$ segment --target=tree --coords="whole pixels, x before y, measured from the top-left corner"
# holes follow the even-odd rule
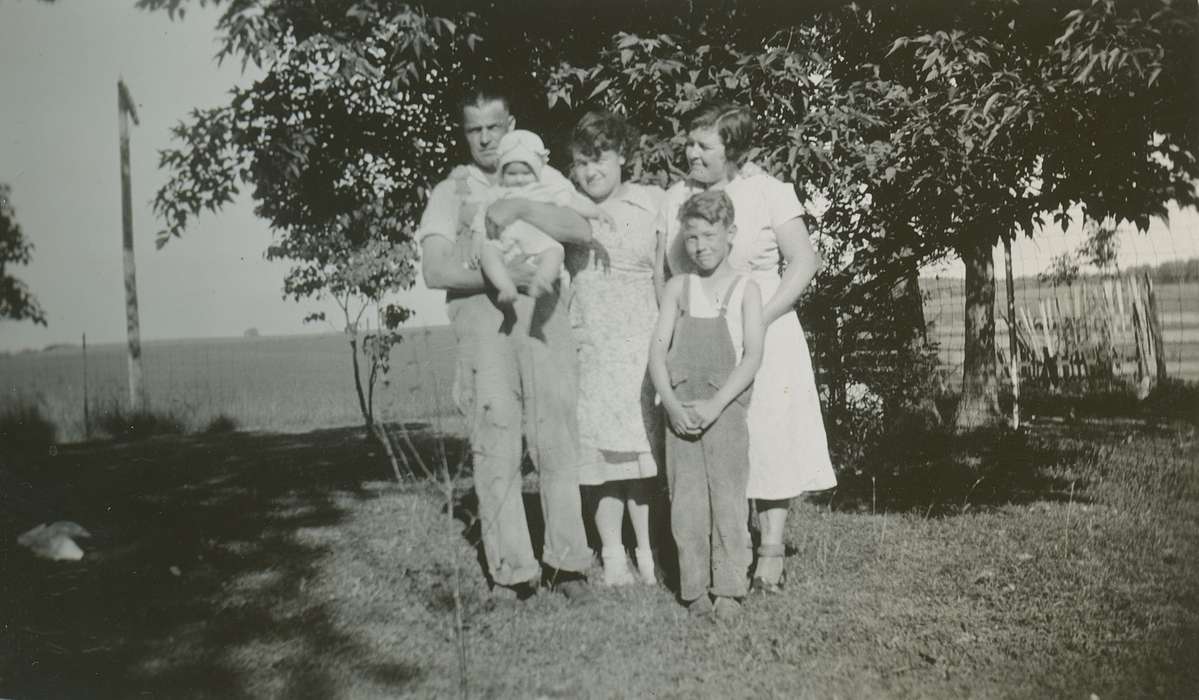
[[[18,321],[27,320],[45,326],[47,322],[43,310],[24,282],[14,276],[9,270],[10,266],[21,266],[28,265],[32,258],[33,245],[24,236],[16,219],[15,210],[11,203],[11,189],[9,185],[0,182],[0,318]]]
[[[924,240],[953,248],[966,264],[966,339],[963,389],[955,423],[966,429],[999,422],[994,333],[992,249],[999,238],[1019,230],[1031,236],[1051,217],[1064,227],[1077,207],[1089,222],[1129,221],[1145,231],[1152,216],[1166,216],[1166,203],[1196,204],[1196,70],[1192,50],[1198,34],[1195,4],[1161,1],[1119,3],[1095,0],[1089,3],[965,3],[953,16],[922,17],[898,6],[875,21],[881,27],[897,21],[915,32],[895,38],[882,64],[885,77],[910,89],[915,109],[896,135],[896,176],[908,214]]]
[[[283,294],[296,300],[330,298],[340,307],[351,353],[354,386],[367,430],[376,431],[373,397],[377,379],[388,371],[389,348],[399,340],[398,327],[412,315],[408,308],[381,304],[389,293],[410,288],[415,278],[414,218],[422,205],[427,179],[417,175],[447,164],[447,113],[440,101],[421,99],[444,89],[449,82],[445,76],[428,77],[395,55],[419,56],[427,39],[450,33],[449,24],[411,9],[386,18],[344,7],[321,17],[308,3],[277,3],[278,13],[253,13],[235,2],[220,23],[225,39],[217,58],[236,56],[267,68],[264,78],[234,91],[227,105],[195,111],[173,130],[179,145],[161,153],[160,164],[170,176],[155,198],[155,210],[165,224],[157,239],[160,247],[179,236],[205,208],[214,211],[232,200],[242,186],[251,186],[257,214],[266,219],[276,234],[267,257],[294,263],[284,282]],[[360,323],[369,308],[379,320],[377,330],[363,336]],[[147,6],[182,13],[183,3],[143,2]],[[305,24],[316,20],[337,22],[331,26]],[[369,368],[363,377],[360,354]]]
[[[180,131],[184,146],[163,156],[174,177],[158,198],[170,234],[178,234],[198,210],[227,202],[238,182],[252,183],[260,211],[285,238],[309,228],[315,236],[346,235],[344,227],[329,227],[338,215],[367,225],[358,230],[404,243],[428,185],[445,174],[454,152],[453,99],[455,87],[476,75],[496,71],[524,77],[529,95],[546,99],[521,120],[555,139],[583,108],[606,106],[625,111],[645,131],[636,176],[660,181],[677,176],[684,114],[703,100],[720,97],[751,105],[761,125],[755,162],[799,185],[805,198],[826,203],[816,239],[829,265],[814,286],[810,306],[836,309],[827,337],[842,338],[834,355],[853,357],[863,329],[892,353],[911,346],[923,320],[891,303],[921,263],[950,254],[961,257],[967,268],[965,373],[956,424],[965,429],[998,422],[991,251],[996,241],[1020,231],[1033,236],[1050,217],[1065,225],[1075,210],[1091,221],[1131,221],[1142,229],[1172,201],[1191,206],[1196,200],[1196,15],[1195,4],[1165,0],[1034,0],[804,4],[768,0],[628,3],[450,1],[401,3],[366,0],[231,2],[220,22],[221,53],[264,66],[268,75],[217,110],[196,113]],[[178,11],[187,0],[141,0],[143,6]]]

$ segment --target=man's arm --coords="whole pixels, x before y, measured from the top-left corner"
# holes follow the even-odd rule
[[[486,285],[482,272],[478,269],[468,268],[462,264],[462,260],[454,244],[448,239],[439,235],[428,235],[422,242],[422,274],[426,287],[433,289],[441,289],[468,293],[485,291]],[[507,264],[508,274],[519,289],[527,289],[533,280],[536,268],[526,260],[517,258]]]
[[[587,220],[568,207],[517,198],[506,198],[497,201],[488,207],[486,216],[489,223],[497,230],[502,230],[513,222],[519,219],[541,230],[559,242],[565,244],[588,245],[592,239],[591,228]]]
[[[464,292],[474,292],[483,291],[485,287],[483,276],[480,270],[465,267],[458,255],[455,245],[448,239],[439,235],[427,235],[422,242],[421,262],[423,279],[427,288],[450,290]]]

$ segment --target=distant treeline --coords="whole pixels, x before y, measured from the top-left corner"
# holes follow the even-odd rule
[[[1175,260],[1153,265],[1143,265],[1127,268],[1124,273],[1137,275],[1148,274],[1155,282],[1162,283],[1189,282],[1199,281],[1199,258],[1191,258],[1184,260]]]
[[[1199,282],[1199,258],[1173,260],[1157,264],[1148,264],[1119,269],[1119,276],[1123,277],[1147,275],[1157,284],[1170,283]],[[1021,276],[1014,279],[1017,284],[1023,286],[1038,286],[1045,283],[1040,281],[1037,276]],[[1107,275],[1094,272],[1087,272],[1079,275],[1078,280],[1102,278]],[[997,268],[997,280],[1002,284],[1002,270]]]

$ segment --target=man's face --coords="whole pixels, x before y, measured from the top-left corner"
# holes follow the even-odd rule
[[[473,162],[486,173],[495,173],[498,161],[498,141],[514,127],[515,122],[502,101],[494,100],[465,107],[463,113],[463,127]]]

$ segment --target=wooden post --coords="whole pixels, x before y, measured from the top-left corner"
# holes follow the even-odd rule
[[[85,435],[85,439],[90,440],[91,435],[90,428],[90,413],[89,402],[88,379],[87,352],[86,333],[82,333],[83,397],[83,408]]]
[[[1147,292],[1147,316],[1150,339],[1154,350],[1156,377],[1158,383],[1164,382],[1167,378],[1167,366],[1165,350],[1156,294],[1152,280],[1146,272],[1143,277]]]
[[[134,101],[122,80],[118,79],[118,106],[120,149],[120,160],[124,279],[126,310],[128,355],[128,378],[130,411],[136,411],[142,408],[144,401],[139,320],[137,296],[132,219],[129,132],[128,122],[131,117],[135,125],[139,124]]]
[[[1020,365],[1018,347],[1016,314],[1014,300],[1014,282],[1011,251],[1012,235],[1008,234],[1003,237],[1005,260],[1007,308],[1009,339],[1010,371],[1012,382],[1013,401],[1011,412],[1011,429],[1018,429],[1020,422],[1019,402],[1020,396],[1020,378],[1019,369]]]

